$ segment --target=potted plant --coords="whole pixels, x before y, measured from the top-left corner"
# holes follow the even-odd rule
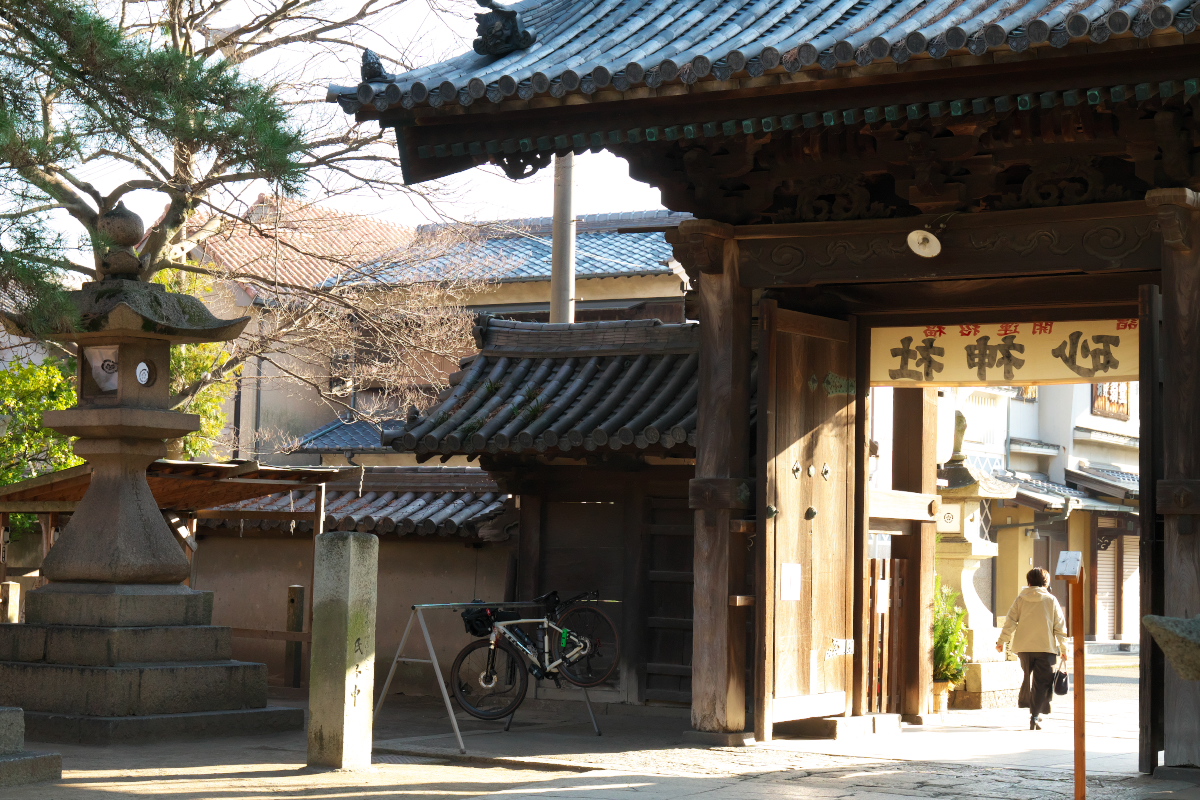
[[[965,631],[966,610],[957,605],[959,594],[949,587],[942,585],[940,577],[936,575],[933,614],[933,675],[934,713],[944,713],[947,709],[949,692],[965,675],[967,659],[967,641]]]

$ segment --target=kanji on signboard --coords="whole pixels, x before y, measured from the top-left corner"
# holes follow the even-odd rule
[[[936,346],[935,338],[925,338],[922,343],[913,348],[913,337],[907,336],[900,340],[900,347],[889,350],[892,356],[900,359],[900,368],[888,370],[890,377],[895,380],[931,381],[935,373],[943,372],[944,364],[936,358],[945,356],[945,348]],[[909,366],[910,361],[914,362],[913,367]]]
[[[987,372],[988,368],[1002,368],[1005,381],[1015,378],[1015,370],[1019,369],[1025,364],[1025,360],[1018,357],[1016,353],[1024,353],[1025,346],[1015,342],[1015,335],[1008,335],[996,344],[990,344],[990,336],[983,336],[976,340],[976,344],[965,347],[968,368],[975,369],[978,377],[981,381],[988,380]]]
[[[1109,335],[1093,335],[1090,344],[1080,331],[1073,331],[1068,338],[1052,351],[1052,355],[1062,360],[1065,365],[1079,376],[1088,378],[1117,368],[1121,364],[1111,349],[1120,345],[1121,337]],[[1090,366],[1084,366],[1080,361],[1090,362]]]

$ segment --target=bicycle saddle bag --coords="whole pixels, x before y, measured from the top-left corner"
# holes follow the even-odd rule
[[[491,631],[495,616],[496,610],[491,608],[472,608],[462,611],[462,616],[466,632],[471,636],[480,637],[487,636]]]

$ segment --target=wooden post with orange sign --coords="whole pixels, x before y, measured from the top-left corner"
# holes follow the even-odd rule
[[[1079,551],[1062,551],[1059,556],[1054,576],[1065,581],[1071,586],[1070,630],[1073,641],[1074,675],[1074,757],[1075,800],[1086,800],[1087,792],[1086,784],[1085,681],[1084,602],[1084,585],[1083,554]]]

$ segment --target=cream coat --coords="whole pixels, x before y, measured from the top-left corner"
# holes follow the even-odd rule
[[[1057,653],[1065,656],[1067,631],[1063,611],[1057,599],[1046,588],[1029,586],[1021,591],[1009,610],[999,643],[1012,642],[1011,648],[1013,652]]]

